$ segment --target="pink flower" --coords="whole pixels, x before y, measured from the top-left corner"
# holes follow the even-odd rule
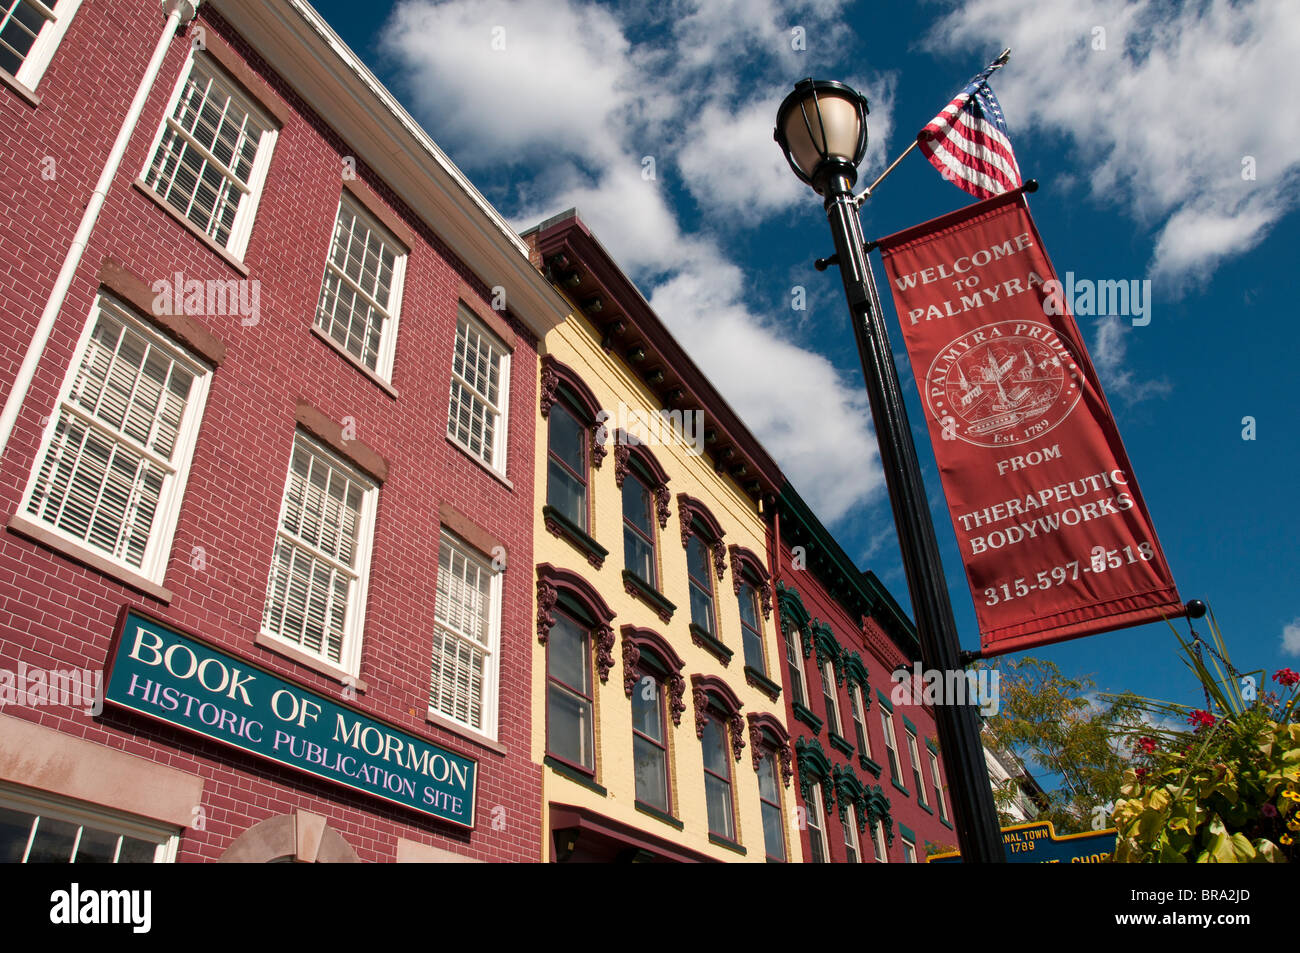
[[[1188,720],[1189,724],[1195,725],[1198,729],[1202,727],[1212,727],[1216,721],[1215,717],[1210,712],[1203,710],[1194,710]]]
[[[1143,736],[1138,741],[1138,745],[1144,753],[1151,754],[1156,750],[1157,744],[1155,740],[1147,736]]]
[[[1285,686],[1291,686],[1300,683],[1300,674],[1287,667],[1280,670],[1273,675],[1274,680]]]

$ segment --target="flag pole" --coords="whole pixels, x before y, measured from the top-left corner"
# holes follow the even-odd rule
[[[873,192],[917,146],[920,142],[918,133],[906,150],[893,161],[876,180],[871,183],[863,192],[853,198],[855,206],[860,208],[865,201],[870,198]],[[1011,48],[1007,48],[982,72],[985,78],[1008,63],[1011,52]]]

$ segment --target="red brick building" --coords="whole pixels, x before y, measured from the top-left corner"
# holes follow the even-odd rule
[[[0,701],[0,859],[314,860],[535,859],[539,840],[540,768],[530,761],[533,471],[538,339],[567,315],[566,305],[529,263],[525,245],[307,4],[211,0],[194,12],[183,2],[166,23],[157,3],[135,0],[19,0],[30,31],[1,50],[0,289],[7,317],[0,335],[0,511]],[[117,702],[87,714],[94,675],[128,655],[195,696],[182,712],[149,706],[144,680],[129,685],[135,710]],[[458,822],[403,803],[402,759],[434,777],[457,757],[467,784]],[[244,688],[285,685],[270,703],[290,734],[327,709],[353,732],[325,731],[304,769],[305,734],[265,757],[252,746],[278,724]],[[113,638],[129,609],[149,623]]]
[[[932,710],[924,704],[914,704],[910,692],[897,692],[891,674],[902,667],[909,670],[921,656],[914,625],[872,572],[860,572],[791,486],[787,485],[769,513],[770,543],[781,641],[785,693],[799,798],[804,813],[801,834],[805,859],[814,862],[925,862],[926,844],[956,845]]]

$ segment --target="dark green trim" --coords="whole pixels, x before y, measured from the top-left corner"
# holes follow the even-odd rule
[[[939,754],[939,750],[936,743],[929,738],[925,738],[924,741],[927,748],[937,757]]]
[[[683,831],[684,823],[671,815],[667,814],[652,806],[639,801],[634,801],[634,806],[637,811],[648,815],[667,824],[679,831]]]
[[[918,843],[915,833],[906,826],[899,822],[898,826],[900,835],[904,839],[910,841],[915,848]]]
[[[708,838],[710,843],[714,844],[735,852],[743,856],[747,854],[747,849],[738,843],[709,832]]]
[[[910,797],[910,793],[906,787],[899,783],[897,779],[891,776],[891,782],[894,787],[906,796]]]
[[[878,780],[883,770],[882,766],[867,756],[859,754],[859,764],[866,770],[872,773]]]
[[[607,790],[602,786],[594,781],[591,777],[548,755],[546,755],[543,763],[562,776],[592,790],[603,797],[607,796]]]
[[[791,632],[796,629],[801,629],[807,626],[811,618],[797,589],[792,586],[788,587],[782,582],[778,582],[776,587],[778,608],[784,627]]]
[[[792,710],[795,718],[805,723],[816,734],[820,732],[824,724],[823,720],[818,717],[809,709],[805,706],[795,701],[792,705]]]
[[[626,569],[621,573],[626,587],[629,586],[662,617],[665,615],[670,619],[676,608],[675,604],[671,602],[632,571]]]
[[[694,639],[698,640],[703,647],[717,658],[725,667],[734,655],[735,652],[714,638],[703,628],[692,622],[688,628]]]
[[[870,695],[869,674],[867,668],[860,655],[856,650],[844,654],[843,659],[844,675],[846,680],[851,683],[855,682],[862,688],[866,707],[870,706]]]
[[[933,816],[935,811],[925,803],[921,802],[918,797],[918,805],[925,811]]]
[[[544,505],[542,510],[543,520],[551,520],[560,531],[560,535],[583,553],[587,557],[595,557],[600,563],[608,556],[609,551],[555,508],[549,505]]]
[[[915,726],[904,714],[902,717],[902,721],[905,727],[915,738],[919,738],[920,735]]]
[[[940,820],[942,824],[950,830],[954,830],[953,826],[948,819],[941,817]]]
[[[828,740],[831,746],[838,749],[847,755],[851,757],[854,750],[854,746],[844,738],[836,733],[832,732],[828,732]]]
[[[842,685],[844,676],[842,664],[843,649],[840,645],[829,625],[819,620],[814,620],[809,627],[816,652],[819,670],[826,662],[830,662],[838,685]]]
[[[748,678],[752,679],[756,683],[758,688],[774,701],[778,698],[781,691],[781,686],[767,678],[764,674],[747,664],[744,668],[744,672]]]
[[[884,708],[892,714],[893,712],[893,705],[885,694],[878,688],[876,692],[877,697]]]

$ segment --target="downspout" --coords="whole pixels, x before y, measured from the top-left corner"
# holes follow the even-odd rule
[[[0,458],[4,453],[37,369],[103,206],[167,53],[178,28],[192,21],[202,0],[161,0],[167,19],[148,66],[94,190],[88,201],[81,221],[0,415]]]

